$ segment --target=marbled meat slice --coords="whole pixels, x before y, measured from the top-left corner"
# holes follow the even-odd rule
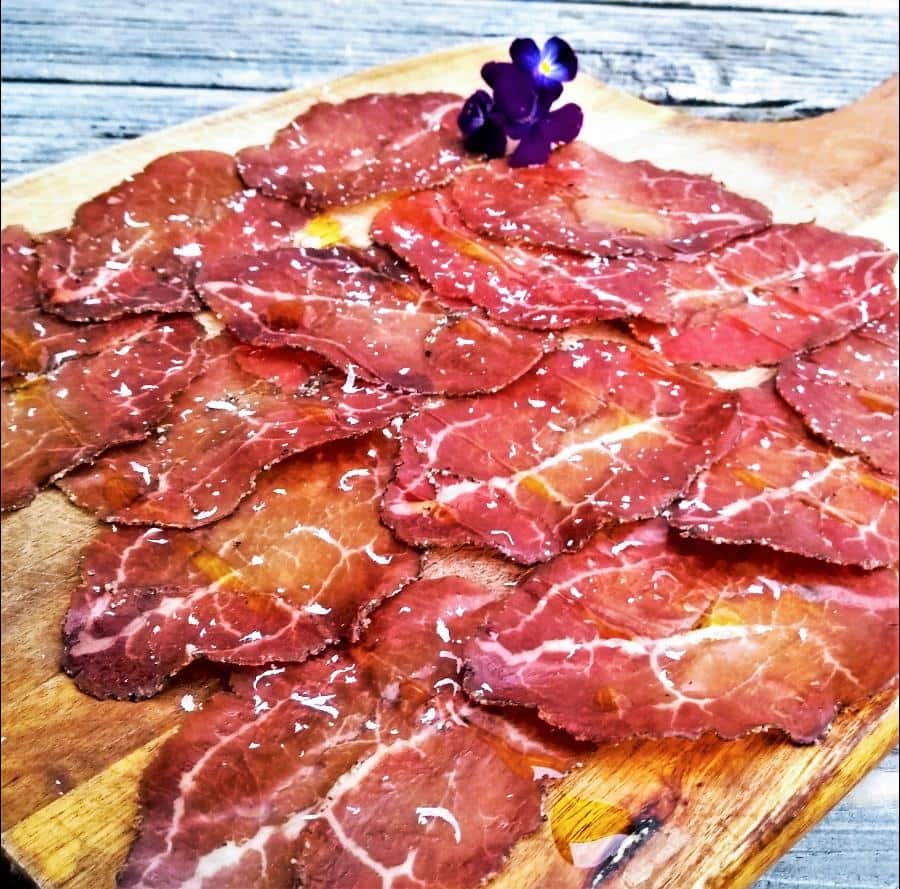
[[[672,361],[735,368],[777,364],[795,352],[833,341],[886,311],[897,298],[891,273],[898,259],[878,242],[806,225],[776,225],[762,233],[734,243],[709,256],[686,262],[667,262],[668,282],[661,299],[647,307],[645,317],[631,321],[632,332]]]
[[[153,311],[194,311],[199,307],[190,282],[197,268],[218,257],[270,248],[291,242],[291,234],[305,225],[309,215],[293,206],[244,188],[231,155],[207,151],[184,151],[163,156],[107,192],[79,206],[72,227],[41,238],[39,279],[46,309],[72,321],[105,320],[131,313]]]
[[[898,491],[896,478],[881,473],[855,455],[846,454],[810,437],[798,416],[778,397],[771,381],[760,387],[739,390],[741,433],[732,450],[699,475],[680,501],[668,511],[670,523],[691,536],[732,543],[759,543],[782,550],[837,563],[873,568],[898,561]]]
[[[237,155],[238,168],[245,183],[270,195],[316,209],[356,203],[389,191],[427,188],[445,181],[460,169],[466,156],[456,122],[463,98],[450,93],[430,92],[414,94],[370,94],[337,103],[318,102],[279,131],[269,145],[244,148]]]
[[[197,281],[202,298],[240,339],[258,345],[299,347],[319,352],[339,367],[402,389],[428,393],[464,394],[501,388],[530,369],[542,357],[546,342],[541,334],[498,325],[468,303],[440,300],[404,265],[383,251],[337,247],[326,249],[280,249],[251,256],[230,258],[207,268]]]
[[[486,722],[476,710],[445,695],[388,726],[376,751],[335,783],[328,798],[299,839],[298,868],[304,889],[330,889],[343,886],[363,889],[475,889],[501,868],[515,842],[541,827],[541,783],[535,775],[560,774],[568,765],[564,752],[574,753],[575,743],[554,739],[548,743],[540,725],[496,717]]]
[[[485,309],[495,320],[537,329],[565,328],[577,324],[623,317],[638,314],[648,304],[660,301],[656,291],[665,285],[665,267],[659,263],[638,257],[618,258],[594,257],[563,250],[492,241],[467,228],[448,193],[432,191],[400,197],[376,216],[372,229],[373,239],[391,248],[416,268],[441,297],[467,300]]]
[[[577,549],[601,526],[655,515],[686,489],[696,474],[730,446],[736,434],[736,398],[716,388],[707,376],[668,364],[640,346],[601,340],[587,340],[549,356],[538,368],[496,395],[447,402],[424,410],[403,425],[400,463],[384,498],[382,518],[403,539],[418,545],[478,544],[491,547],[522,563],[541,562],[564,550]]]
[[[178,396],[156,435],[140,443],[110,451],[88,466],[66,476],[57,483],[77,505],[90,510],[107,521],[191,528],[215,522],[230,514],[250,491],[259,472],[292,455],[332,440],[359,436],[387,424],[393,418],[414,409],[417,399],[381,386],[353,385],[316,354],[299,350],[257,348],[238,343],[227,332],[209,341],[206,371]]]
[[[518,241],[575,250],[599,257],[638,253],[661,258],[703,252],[741,236],[761,230],[771,223],[770,211],[757,202],[736,195],[708,177],[660,169],[645,161],[623,162],[578,141],[555,151],[545,166],[512,168],[503,159],[465,171],[454,180],[451,191],[467,225],[501,241]]]
[[[128,337],[141,326],[142,322],[132,319],[106,324],[74,324],[42,311],[37,281],[38,261],[35,242],[27,231],[17,226],[9,226],[2,231],[2,325],[2,351],[0,357],[3,380],[48,371],[70,357],[98,352]]]
[[[111,446],[144,438],[167,411],[173,397],[201,372],[203,362],[202,327],[191,318],[157,319],[143,318],[128,337],[121,338],[114,347],[101,353],[70,359],[47,373],[4,388],[2,412],[2,509],[22,507],[31,501],[40,487],[80,464],[91,460]]]
[[[473,707],[458,693],[461,649],[497,595],[459,578],[415,582],[376,611],[361,643],[340,652],[326,651],[303,664],[233,673],[231,691],[214,696],[200,712],[191,713],[147,770],[141,783],[142,826],[119,879],[120,889],[179,889],[214,885],[219,889],[317,887],[465,889],[478,886],[501,866],[511,846],[541,823],[541,782],[568,769],[585,749],[524,715]]]
[[[778,368],[777,387],[782,397],[802,415],[807,426],[814,432],[846,450],[862,455],[885,473],[896,475],[900,455],[898,447],[900,417],[898,405],[898,371],[900,367],[898,348],[898,309],[896,304],[887,314],[870,322],[838,342],[788,359]]]
[[[64,669],[74,676],[80,688],[98,697],[147,697],[159,690],[167,679],[197,657],[234,664],[262,664],[274,661],[300,661],[333,641],[354,634],[367,612],[417,574],[419,557],[392,537],[378,522],[378,502],[393,465],[396,444],[380,431],[363,438],[332,444],[285,461],[258,477],[255,490],[230,516],[208,527],[190,531],[158,528],[105,529],[88,547],[82,565],[82,584],[75,590],[65,625]]]
[[[139,831],[116,884],[121,889],[294,889],[296,842],[333,784],[361,758],[373,753],[378,735],[364,727],[377,708],[367,689],[354,681],[354,663],[334,653],[300,664],[259,670],[237,669],[231,675],[231,692],[214,695],[201,710],[188,714],[176,735],[167,741],[142,775],[140,786],[141,821]]]
[[[681,539],[659,519],[598,534],[582,551],[536,568],[488,620],[485,629],[466,647],[467,689],[485,703],[503,701],[536,708],[547,721],[581,738],[604,742],[635,736],[697,736],[709,730],[729,739],[757,729],[778,728],[800,743],[820,738],[841,707],[861,702],[890,683],[897,674],[898,577],[892,568],[866,572],[752,547],[725,546]]]

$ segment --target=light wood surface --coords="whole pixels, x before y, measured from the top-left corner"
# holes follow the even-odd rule
[[[150,756],[183,715],[179,701],[189,692],[200,702],[217,684],[216,671],[197,667],[156,700],[139,704],[97,702],[80,694],[57,670],[60,624],[77,571],[78,553],[96,525],[56,492],[46,492],[27,509],[3,519],[3,847],[44,887],[110,888],[135,830],[137,779]],[[521,843],[495,887],[568,889],[585,885],[589,873],[569,866],[557,850],[572,842],[596,839],[616,823],[610,811],[623,810],[647,823],[646,839],[604,885],[635,887],[747,886],[897,743],[897,693],[892,689],[858,710],[842,715],[823,743],[800,749],[763,734],[735,742],[637,742],[601,749],[586,769],[551,791],[545,830]],[[584,138],[623,158],[641,157],[716,176],[739,191],[767,202],[781,221],[815,219],[834,228],[874,235],[897,248],[897,80],[889,81],[858,105],[811,121],[739,124],[691,119],[645,103],[581,77],[569,91],[588,113]],[[199,147],[231,150],[261,140],[316,99],[346,97],[368,91],[475,88],[481,62],[501,54],[503,46],[458,49],[356,75],[314,89],[290,93],[157,134],[23,178],[3,188],[3,223],[21,222],[38,231],[65,224],[75,206],[166,151]]]
[[[859,98],[897,69],[897,0],[393,0],[390,4],[373,0],[265,0],[252,6],[232,0],[203,4],[177,0],[99,0],[87,16],[82,0],[6,0],[2,3],[4,179],[278,90],[308,85],[414,54],[430,52],[471,41],[562,34],[578,49],[582,70],[635,95],[695,114],[740,119],[787,119],[834,109]]]

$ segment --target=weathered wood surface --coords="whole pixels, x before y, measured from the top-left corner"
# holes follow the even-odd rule
[[[606,82],[654,102],[686,108],[693,113],[749,119],[785,119],[836,108],[855,100],[896,70],[897,14],[893,0],[729,0],[641,0],[637,2],[554,2],[550,0],[468,0],[461,2],[346,0],[189,3],[178,0],[85,4],[76,0],[5,0],[2,7],[4,179],[234,104],[234,91],[253,94],[305,85],[378,64],[461,43],[537,32],[564,34],[579,49],[584,69]]]
[[[8,552],[4,570],[4,845],[50,885],[96,889],[108,886],[133,831],[135,781],[161,736],[178,721],[181,693],[203,694],[216,680],[198,671],[158,700],[137,706],[95,702],[80,695],[56,671],[60,622],[79,549],[93,524],[55,493],[46,493],[28,509],[3,521]],[[738,742],[634,744],[602,751],[590,771],[557,791],[550,803],[577,814],[588,795],[635,805],[665,789],[680,804],[616,880],[619,886],[747,885],[830,807],[890,747],[896,734],[896,710],[890,693],[859,712],[845,714],[821,747],[796,748],[761,736]],[[711,172],[752,195],[768,199],[780,219],[819,217],[823,223],[880,236],[896,247],[896,166],[897,82],[885,85],[865,103],[824,118],[788,124],[733,125],[688,119],[579,80],[572,93],[589,111],[586,136],[625,157],[648,155],[654,160]],[[83,161],[75,161],[4,188],[3,216],[41,229],[63,223],[77,203],[167,150],[198,145],[229,150],[261,138],[323,92],[277,96],[259,105],[146,138]],[[837,821],[838,846],[856,850],[850,861],[829,854],[804,876],[769,874],[768,886],[888,887],[894,884],[889,833],[869,834],[868,848],[883,848],[887,855],[864,855],[854,830],[872,827],[872,813],[890,811],[892,797],[870,780],[865,815],[847,815]],[[408,64],[332,84],[327,93],[339,96],[371,89],[452,87],[463,91],[474,85],[485,51],[448,53],[430,65]],[[575,885],[571,868],[562,868],[546,831],[520,848],[512,871],[496,885],[511,889],[542,885],[562,889]]]
[[[898,884],[897,869],[897,836],[898,828],[896,791],[898,780],[898,757],[896,749],[846,798],[812,831],[801,839],[756,885],[755,889],[858,889],[865,886],[874,889],[896,889]]]

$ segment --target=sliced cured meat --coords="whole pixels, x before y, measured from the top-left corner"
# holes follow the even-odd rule
[[[352,886],[403,889],[419,886],[452,889],[475,887],[499,868],[513,843],[540,825],[541,780],[566,770],[583,748],[530,719],[471,706],[458,693],[458,658],[494,594],[459,578],[417,581],[376,611],[363,642],[341,653],[325,652],[300,665],[234,673],[230,692],[216,695],[201,711],[190,714],[145,773],[141,787],[143,822],[119,880],[119,888],[172,889],[211,884],[224,889]]]
[[[430,393],[462,394],[499,389],[530,369],[542,356],[546,341],[539,334],[498,325],[468,304],[438,300],[409,269],[382,251],[336,247],[324,250],[293,248],[228,259],[207,268],[197,281],[202,298],[240,339],[258,345],[299,347],[317,351],[338,366],[402,389]]]
[[[0,364],[3,380],[34,373],[43,373],[70,357],[98,352],[129,336],[140,326],[140,322],[128,321],[106,324],[70,324],[41,310],[37,281],[38,263],[34,241],[22,227],[10,226],[2,231],[2,350]]]
[[[457,577],[419,579],[410,584],[397,596],[387,601],[369,616],[359,639],[352,648],[352,657],[379,688],[402,687],[404,697],[424,701],[444,689],[454,692],[459,689],[458,672],[463,643],[481,626],[487,608],[497,602],[498,594],[494,589]]]
[[[439,698],[427,708],[406,718],[390,740],[333,785],[328,798],[299,839],[299,866],[303,886],[313,889],[352,885],[356,889],[417,889],[474,889],[500,868],[516,841],[541,827],[541,785],[533,774],[559,773],[567,764],[554,747],[528,732],[502,719],[466,724],[470,709]]]
[[[231,155],[205,151],[187,151],[164,156],[150,163],[143,171],[78,207],[71,228],[45,236],[39,247],[40,262],[39,281],[45,295],[44,308],[72,321],[105,320],[129,313],[153,311],[194,311],[199,307],[190,284],[195,269],[218,257],[274,247],[291,241],[291,232],[303,227],[309,216],[285,202],[244,190]]]
[[[734,397],[715,388],[705,375],[672,366],[637,345],[587,339],[573,347],[550,355],[538,368],[496,395],[448,402],[422,411],[403,426],[400,463],[385,496],[382,517],[402,539],[421,545],[474,543],[491,547],[522,563],[541,562],[564,550],[577,549],[600,526],[655,515],[680,494],[698,472],[730,445],[736,433]]]
[[[777,388],[782,397],[803,416],[805,422],[812,431],[845,449],[862,455],[884,472],[896,475],[898,463],[899,415],[898,369],[900,356],[898,349],[898,309],[896,304],[889,313],[865,325],[840,341],[808,353],[791,357],[780,366],[777,378]]]
[[[146,317],[128,337],[122,337],[114,348],[97,355],[73,358],[48,373],[3,390],[2,501],[3,510],[27,505],[41,486],[83,462],[87,462],[113,445],[142,439],[165,414],[173,397],[202,370],[202,327],[189,317],[160,321]]]
[[[297,840],[334,782],[377,744],[376,732],[364,730],[375,703],[355,679],[353,663],[337,655],[315,657],[303,664],[257,671],[237,670],[231,675],[232,692],[214,695],[200,711],[189,714],[178,733],[166,743],[142,776],[140,790],[142,817],[139,832],[117,881],[119,889],[179,889],[214,885],[223,889],[290,889],[295,885],[292,861]]]
[[[724,457],[699,475],[680,502],[669,511],[669,522],[690,535],[722,542],[743,543],[758,542],[778,549],[842,564],[860,565],[867,568],[894,563],[898,558],[897,480],[874,469],[858,457],[842,453],[809,437],[799,417],[779,398],[771,382],[759,387],[739,391],[741,433],[733,448]]]
[[[413,94],[369,94],[336,104],[324,102],[312,106],[280,131],[269,145],[245,148],[236,155],[241,176],[247,184],[268,194],[315,209],[355,203],[389,191],[427,188],[443,182],[461,168],[465,155],[456,121],[463,100],[455,94],[439,92]]]
[[[695,261],[667,263],[668,284],[662,299],[649,305],[644,314],[655,320],[637,319],[631,322],[633,333],[672,361],[735,368],[777,364],[793,353],[836,340],[873,317],[883,314],[897,298],[892,273],[897,257],[875,241],[834,232],[812,225],[779,225]]]
[[[581,738],[611,742],[635,735],[695,737],[709,730],[729,739],[759,728],[780,728],[797,742],[811,742],[822,735],[840,707],[860,702],[894,680],[898,666],[896,629],[898,618],[897,574],[888,568],[869,572],[833,566],[756,547],[732,547],[679,539],[660,519],[599,533],[580,553],[561,557],[529,574],[466,649],[467,688],[483,702],[506,701],[537,708],[545,719]]]
[[[332,440],[354,437],[384,426],[391,418],[414,409],[416,399],[381,386],[348,385],[349,381],[313,353],[289,349],[274,350],[240,345],[227,332],[209,342],[206,371],[179,395],[156,435],[138,444],[110,451],[92,464],[57,482],[73,501],[108,521],[194,528],[230,515],[242,498],[250,492],[258,472],[287,457]]]
[[[647,303],[659,301],[655,294],[665,281],[664,266],[647,259],[591,257],[568,251],[492,241],[466,228],[458,210],[446,192],[423,192],[398,198],[375,218],[371,232],[375,240],[388,246],[418,269],[441,297],[467,300],[484,308],[495,319],[517,325],[541,329],[565,328],[574,324],[636,315]]]
[[[230,516],[209,527],[191,531],[158,528],[105,530],[87,547],[82,566],[82,584],[75,590],[66,622],[63,667],[84,691],[99,697],[146,697],[156,692],[168,678],[197,657],[234,664],[261,664],[273,661],[299,661],[339,638],[352,635],[367,612],[417,574],[418,557],[394,539],[378,522],[378,500],[391,470],[396,444],[380,432],[352,441],[336,443],[280,463],[258,478],[255,490]]]
[[[3,228],[0,237],[2,248],[0,255],[0,265],[2,265],[2,284],[3,310],[7,310],[7,303],[17,306],[22,305],[30,306],[35,302],[37,262],[34,247],[34,242],[27,230],[20,226],[8,226]]]
[[[503,159],[465,171],[452,183],[452,193],[468,226],[503,241],[524,241],[539,245],[571,249],[598,256],[614,256],[633,253],[662,257],[703,252],[741,236],[761,230],[771,222],[771,213],[757,202],[736,195],[708,177],[660,169],[645,161],[623,162],[578,141],[555,151],[545,166],[512,169]]]

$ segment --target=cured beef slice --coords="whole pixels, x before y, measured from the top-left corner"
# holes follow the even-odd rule
[[[144,318],[113,348],[96,355],[73,358],[52,371],[3,390],[2,509],[22,507],[31,501],[40,487],[116,444],[143,439],[167,411],[173,397],[202,370],[202,327],[189,317],[161,320]]]
[[[335,439],[355,437],[384,426],[391,418],[413,409],[416,399],[382,387],[352,385],[315,354],[296,350],[255,348],[237,343],[225,332],[209,342],[206,371],[178,396],[156,435],[136,445],[116,449],[57,483],[74,502],[108,521],[180,527],[198,527],[228,516],[251,490],[258,472],[289,456]]]
[[[65,623],[63,667],[83,690],[98,697],[145,698],[160,690],[166,679],[198,657],[234,664],[262,664],[274,661],[299,661],[339,638],[354,635],[364,614],[418,573],[418,557],[392,537],[378,522],[378,500],[391,470],[396,445],[381,432],[362,438],[333,444],[283,462],[259,477],[254,491],[232,515],[207,528],[190,531],[158,528],[105,529],[87,548],[82,565],[82,584],[75,590]]]
[[[388,246],[413,265],[441,297],[467,300],[485,309],[496,320],[526,327],[552,329],[637,314],[647,303],[660,301],[654,294],[665,283],[664,265],[641,258],[613,258],[587,256],[569,251],[493,241],[468,229],[448,193],[431,191],[400,197],[377,215],[371,232],[376,241]]]
[[[579,548],[599,526],[655,515],[687,488],[697,472],[730,445],[736,433],[734,397],[715,388],[707,376],[670,365],[639,346],[589,339],[549,356],[538,368],[496,395],[450,401],[423,411],[403,425],[399,467],[384,499],[382,518],[403,539],[418,545],[481,544],[523,563],[541,562],[560,552]]]
[[[896,628],[898,621],[897,574],[888,568],[871,572],[833,566],[756,547],[732,547],[681,539],[659,519],[598,534],[579,554],[561,556],[531,573],[488,620],[485,629],[466,647],[467,689],[485,703],[504,701],[536,708],[544,719],[578,737],[604,743],[638,735],[696,737],[709,730],[729,739],[757,729],[778,728],[800,743],[820,738],[840,707],[863,701],[892,681],[898,669]]]
[[[415,582],[376,611],[362,641],[341,653],[326,651],[303,664],[258,671],[236,670],[230,692],[217,694],[200,712],[190,714],[144,775],[141,788],[143,824],[118,883],[122,889],[167,889],[214,886],[218,889],[316,887],[468,889],[498,870],[514,842],[540,825],[542,779],[567,769],[584,748],[521,714],[506,715],[468,704],[458,693],[458,665],[463,646],[497,596],[458,577]]]
[[[467,225],[493,238],[575,250],[600,257],[636,253],[662,257],[704,252],[736,238],[763,229],[771,222],[771,213],[760,204],[730,192],[711,178],[657,168],[646,161],[622,162],[579,141],[555,151],[545,166],[512,168],[503,159],[465,171],[452,182],[452,193]]]
[[[633,333],[672,361],[735,368],[777,364],[796,352],[836,340],[872,318],[883,314],[897,298],[892,273],[897,258],[878,242],[831,231],[812,225],[775,225],[763,233],[735,242],[710,256],[687,262],[667,262],[668,282],[662,299],[650,304],[644,314],[655,320],[635,319],[631,323]]]
[[[291,242],[291,232],[303,227],[309,216],[289,204],[243,189],[231,155],[206,151],[187,151],[166,155],[152,162],[143,171],[77,208],[72,227],[46,236],[38,248],[40,257],[39,282],[45,294],[44,308],[70,321],[106,320],[130,313],[154,311],[194,311],[199,308],[190,283],[196,269],[218,257],[268,248]]]
[[[463,100],[455,94],[437,92],[414,94],[370,94],[335,104],[324,102],[312,106],[280,131],[269,145],[244,148],[236,157],[241,176],[248,185],[267,194],[318,210],[335,205],[352,204],[389,191],[423,189],[443,182],[460,169],[465,156],[456,121]]]
[[[339,367],[405,390],[431,393],[462,394],[499,389],[529,370],[542,357],[546,340],[539,334],[498,325],[468,304],[438,300],[409,269],[382,251],[338,247],[324,250],[293,248],[228,259],[207,268],[197,282],[202,298],[239,339],[258,345],[298,347],[317,351]]]
[[[139,832],[117,881],[120,889],[248,889],[293,889],[295,849],[298,837],[335,781],[375,747],[378,737],[364,726],[376,704],[356,679],[352,662],[338,655],[319,656],[301,664],[256,671],[236,670],[231,676],[231,693],[218,693],[185,719],[178,734],[168,741],[143,774],[140,787],[141,819]]]
[[[846,454],[810,438],[798,416],[779,398],[771,382],[760,387],[740,390],[739,401],[741,432],[732,450],[698,476],[681,501],[669,510],[669,522],[689,535],[722,542],[759,543],[778,549],[841,564],[859,565],[868,568],[895,563],[898,558],[897,480],[874,469],[857,456]]]
[[[486,725],[467,707],[441,697],[388,730],[398,733],[332,787],[328,800],[300,838],[299,865],[303,886],[312,889],[351,886],[355,889],[417,889],[473,889],[500,869],[515,841],[537,830],[541,823],[541,785],[533,775],[550,761],[558,769],[567,767],[563,757],[540,737],[538,726],[527,726],[530,732],[500,718]]]
[[[899,460],[898,441],[900,437],[898,409],[898,357],[898,309],[896,303],[892,310],[839,341],[816,350],[789,358],[778,368],[777,387],[782,397],[802,415],[807,426],[814,432],[846,450],[862,455],[885,473],[896,475]]]
[[[98,352],[129,336],[142,325],[139,321],[130,320],[106,324],[71,324],[41,310],[37,280],[38,262],[35,243],[27,231],[17,225],[3,229],[2,239],[2,346],[0,365],[3,380],[47,371],[71,357]]]

